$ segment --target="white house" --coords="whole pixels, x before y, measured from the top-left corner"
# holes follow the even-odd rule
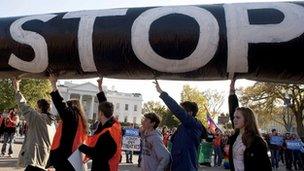
[[[104,85],[103,89],[108,100],[114,104],[114,116],[118,118],[122,122],[137,123],[138,125],[141,121],[142,111],[142,101],[143,103],[142,95],[138,93],[129,93],[117,92],[112,86],[112,90],[107,89]],[[66,101],[70,99],[79,99],[82,103],[86,114],[88,119],[95,120],[97,119],[98,101],[96,95],[99,91],[97,86],[89,82],[81,84],[75,84],[68,82],[64,82],[64,84],[57,87],[61,95],[64,99]],[[57,114],[57,111],[52,103],[52,112]]]

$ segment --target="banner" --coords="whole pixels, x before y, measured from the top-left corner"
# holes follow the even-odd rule
[[[302,150],[300,151],[304,150],[303,147],[303,143],[301,141],[297,140],[288,140],[290,141],[286,141],[287,149],[294,150]]]
[[[235,73],[235,77],[263,81],[285,82],[292,83],[304,83],[304,69],[302,61],[304,54],[304,2],[269,2],[265,3],[245,3],[206,5],[152,7],[80,11],[15,17],[0,18],[0,79],[22,74],[26,77],[46,77],[49,70],[61,72],[60,78],[71,78],[94,77],[100,75],[111,78],[132,79],[152,79],[156,76],[161,79],[180,80],[219,80],[228,79],[229,74]]]
[[[217,126],[213,119],[210,117],[209,113],[207,113],[206,117],[207,115],[207,120],[208,128],[211,132],[213,134],[217,133],[216,132],[217,129],[220,133],[222,133],[221,129]]]
[[[270,140],[270,144],[281,146],[282,146],[284,141],[282,136],[271,136]]]
[[[122,150],[131,151],[140,151],[140,146],[141,140],[140,142],[139,130],[137,129],[129,128],[125,128],[124,131],[122,147]]]

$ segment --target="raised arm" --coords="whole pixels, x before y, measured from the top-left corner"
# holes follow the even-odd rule
[[[97,96],[99,103],[101,103],[107,101],[107,99],[103,90],[102,85],[103,81],[103,77],[102,77],[97,80],[99,92],[97,95]]]
[[[233,121],[234,117],[234,113],[237,107],[239,107],[238,99],[235,93],[235,83],[236,79],[235,78],[231,80],[230,89],[230,93],[228,98],[229,112],[230,119],[232,123],[233,128],[234,128],[234,124]]]
[[[160,93],[160,97],[164,102],[169,109],[181,122],[184,126],[189,127],[196,127],[196,120],[191,115],[187,114],[187,112],[172,98],[165,92],[161,89],[157,80],[155,80],[156,91]]]
[[[57,87],[56,82],[57,84],[58,77],[54,74],[50,74],[49,80],[50,80],[52,87],[52,92],[50,94],[52,98],[53,103],[57,110],[60,117],[63,121],[69,119],[69,118],[68,114],[72,112],[68,111],[66,103],[62,101],[64,100],[59,93]]]
[[[33,108],[28,105],[27,104],[25,99],[20,91],[20,81],[22,80],[15,78],[12,79],[13,88],[15,92],[15,98],[21,114],[24,115],[25,120],[31,122],[35,116],[38,116],[38,112],[33,109]]]

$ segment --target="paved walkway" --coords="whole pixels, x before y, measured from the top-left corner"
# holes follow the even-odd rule
[[[17,168],[18,154],[21,148],[21,143],[19,143],[13,145],[13,149],[14,153],[13,152],[12,158],[8,158],[7,156],[3,157],[0,158],[0,171],[22,171],[25,169],[21,168]],[[122,171],[140,171],[140,167],[139,169],[137,166],[138,155],[133,155],[133,164],[128,163],[124,163],[126,162],[125,155],[123,154],[122,162],[120,165],[119,170]],[[201,171],[224,171],[223,167],[206,167],[202,166],[198,169]],[[282,167],[276,171],[285,171],[285,170],[282,165]],[[0,143],[0,148],[2,147],[2,143]]]

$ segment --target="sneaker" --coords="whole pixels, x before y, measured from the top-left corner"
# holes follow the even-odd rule
[[[10,154],[9,153],[8,158],[12,158],[12,155]]]

